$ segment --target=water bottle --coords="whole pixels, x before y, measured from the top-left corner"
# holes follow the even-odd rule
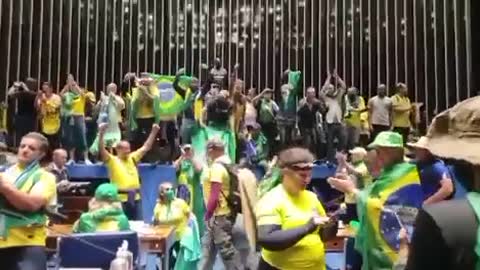
[[[117,252],[116,254],[116,258],[112,261],[110,266],[110,270],[132,270],[133,268],[133,255],[132,253],[128,251],[128,242],[124,240],[121,247],[119,247]]]

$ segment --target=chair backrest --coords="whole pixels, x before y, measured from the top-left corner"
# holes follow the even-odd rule
[[[115,259],[117,250],[122,244],[125,239],[128,243],[128,249],[133,255],[134,265],[138,257],[139,249],[139,240],[136,232],[131,231],[127,232],[90,233],[82,234],[75,234],[66,237],[62,237],[60,241],[58,250],[60,261],[60,267],[71,268],[96,268],[109,269],[111,261]]]

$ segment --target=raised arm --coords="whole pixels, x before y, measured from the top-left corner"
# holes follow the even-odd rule
[[[336,82],[338,83],[339,87],[338,87],[340,91],[339,90],[338,96],[342,98],[345,93],[347,88],[346,84],[340,76],[335,72],[334,77],[335,75]]]
[[[263,96],[265,92],[265,90],[262,91],[262,92],[254,97],[251,102],[255,105]]]
[[[101,160],[103,160],[105,163],[109,158],[110,154],[107,149],[106,151],[104,140],[104,136],[107,128],[108,128],[108,124],[106,123],[100,123],[98,127],[98,148]]]
[[[179,83],[180,77],[184,75],[185,73],[185,68],[182,68],[178,70],[175,76],[174,83],[173,81],[173,86],[176,92],[183,98],[185,97],[186,93],[186,91],[182,88],[179,85]]]
[[[158,124],[153,124],[152,127],[151,131],[148,137],[143,146],[136,151],[138,154],[140,159],[149,151],[150,151],[155,141],[160,128]]]
[[[325,96],[326,94],[327,89],[328,91],[328,87],[331,83],[332,76],[330,72],[328,71],[326,80],[325,81],[322,87],[319,92],[319,96]]]

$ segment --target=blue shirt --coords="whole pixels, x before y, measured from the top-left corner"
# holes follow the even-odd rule
[[[432,159],[434,160],[421,162],[419,161],[416,162],[418,171],[419,171],[421,184],[424,195],[424,200],[428,199],[428,198],[436,193],[441,187],[440,183],[443,178],[443,175],[446,174],[451,179],[449,170],[442,160],[436,159]]]

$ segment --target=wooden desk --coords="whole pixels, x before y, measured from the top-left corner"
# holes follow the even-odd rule
[[[355,237],[355,232],[348,226],[338,230],[336,237],[324,243],[325,247],[326,250],[332,252],[339,252],[344,251],[344,248],[346,241],[347,238],[351,238]]]
[[[170,269],[169,264],[170,250],[175,242],[175,228],[172,226],[157,226],[153,227],[143,228],[137,231],[140,243],[140,250],[145,252],[159,254],[162,258],[162,269]],[[72,224],[55,224],[47,228],[48,232],[46,242],[46,250],[52,252],[56,252],[58,247],[58,242],[63,237],[72,235]]]

